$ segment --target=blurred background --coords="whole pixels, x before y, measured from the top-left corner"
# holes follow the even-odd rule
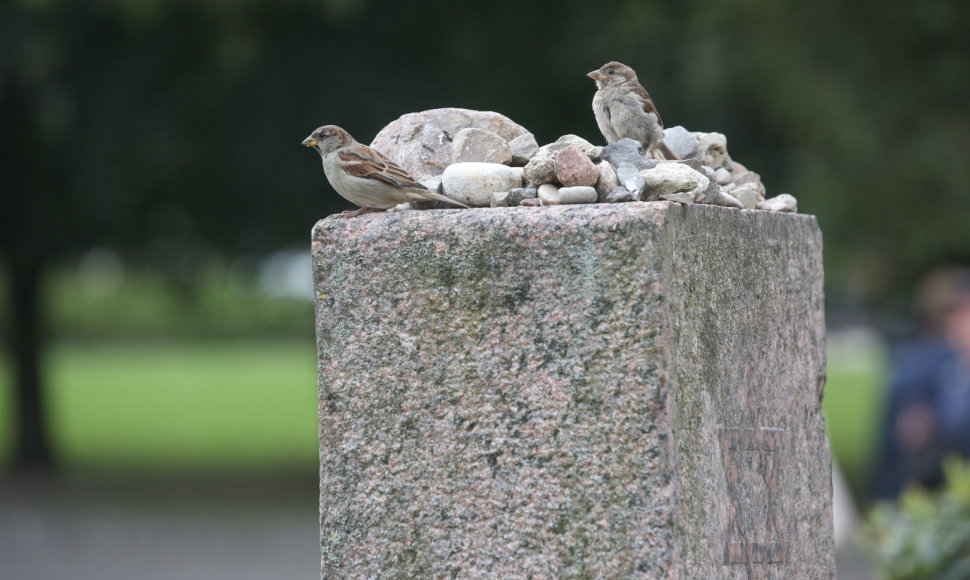
[[[495,0],[486,7],[438,0],[415,4],[385,0],[97,0],[0,0],[0,324],[3,330],[0,393],[0,578],[225,578],[314,577],[318,573],[315,370],[308,240],[314,221],[349,207],[325,183],[317,155],[298,146],[315,126],[338,123],[366,144],[385,125],[405,113],[446,106],[499,111],[533,132],[541,145],[569,132],[601,143],[589,105],[595,88],[585,73],[614,58],[634,67],[669,125],[726,133],[732,158],[761,174],[770,196],[792,192],[801,212],[816,214],[824,234],[830,360],[824,407],[834,456],[845,481],[839,577],[869,578],[871,565],[851,532],[877,498],[892,499],[913,481],[941,485],[939,461],[923,470],[896,468],[936,434],[934,365],[954,358],[944,320],[962,304],[958,298],[919,318],[917,287],[942,266],[956,267],[949,296],[963,296],[960,269],[970,258],[970,186],[963,168],[970,155],[970,3],[942,0],[911,3],[751,0],[744,2],[579,1],[533,2]],[[907,388],[898,353],[930,340],[917,387]],[[924,412],[908,413],[905,394],[915,392]],[[893,447],[895,432],[903,432],[902,450]],[[933,444],[940,457],[953,449]]]

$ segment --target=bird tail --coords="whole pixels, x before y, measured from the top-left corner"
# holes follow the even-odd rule
[[[420,191],[421,199],[439,201],[463,207],[464,208],[470,209],[471,207],[461,202],[455,200],[435,191],[428,189],[424,189]]]
[[[679,160],[680,158],[667,146],[665,142],[661,141],[658,147],[661,153],[665,159],[670,160]]]

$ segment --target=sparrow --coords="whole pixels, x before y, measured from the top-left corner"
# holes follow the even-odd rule
[[[611,61],[597,70],[589,72],[587,76],[596,82],[597,90],[593,98],[592,105],[597,125],[609,145],[628,137],[638,141],[644,146],[646,155],[657,149],[665,159],[679,159],[664,143],[663,122],[648,92],[641,86],[633,69],[619,62]]]
[[[334,125],[317,127],[301,144],[316,149],[322,160],[324,172],[330,184],[342,197],[361,208],[352,212],[344,212],[341,217],[353,217],[368,212],[386,209],[408,202],[437,200],[464,207],[468,206],[429,189],[415,180],[402,168],[379,152],[356,141],[348,132]]]

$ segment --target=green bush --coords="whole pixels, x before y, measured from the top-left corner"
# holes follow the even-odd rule
[[[862,546],[872,557],[876,576],[889,580],[963,580],[970,577],[970,465],[953,456],[944,463],[945,484],[939,492],[932,492],[916,487],[908,489],[899,499],[898,504],[882,503],[872,509],[861,539]]]

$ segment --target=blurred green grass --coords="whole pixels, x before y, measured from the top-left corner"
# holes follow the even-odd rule
[[[56,451],[65,468],[72,472],[195,472],[289,470],[314,470],[317,461],[316,360],[312,341],[268,341],[222,342],[190,341],[178,343],[86,344],[68,343],[53,346],[46,371],[50,386],[49,406]],[[10,446],[10,413],[0,414],[0,448],[8,459]],[[9,380],[5,383],[2,395],[9,397]]]
[[[70,471],[185,472],[232,470],[312,469],[316,464],[316,362],[313,342],[292,340],[220,342],[194,340],[178,342],[136,342],[127,344],[67,342],[52,347],[47,374],[51,384],[50,411],[58,455]],[[862,493],[876,456],[885,372],[885,355],[875,343],[834,339],[830,342],[828,380],[823,407],[832,450],[853,489]],[[8,457],[10,445],[9,381],[0,390],[0,457]]]
[[[885,389],[888,365],[887,355],[881,343],[873,337],[848,334],[830,336],[828,351],[827,381],[823,403],[827,432],[832,453],[857,498],[868,494],[872,471],[876,466],[880,444],[879,440],[885,403]]]

